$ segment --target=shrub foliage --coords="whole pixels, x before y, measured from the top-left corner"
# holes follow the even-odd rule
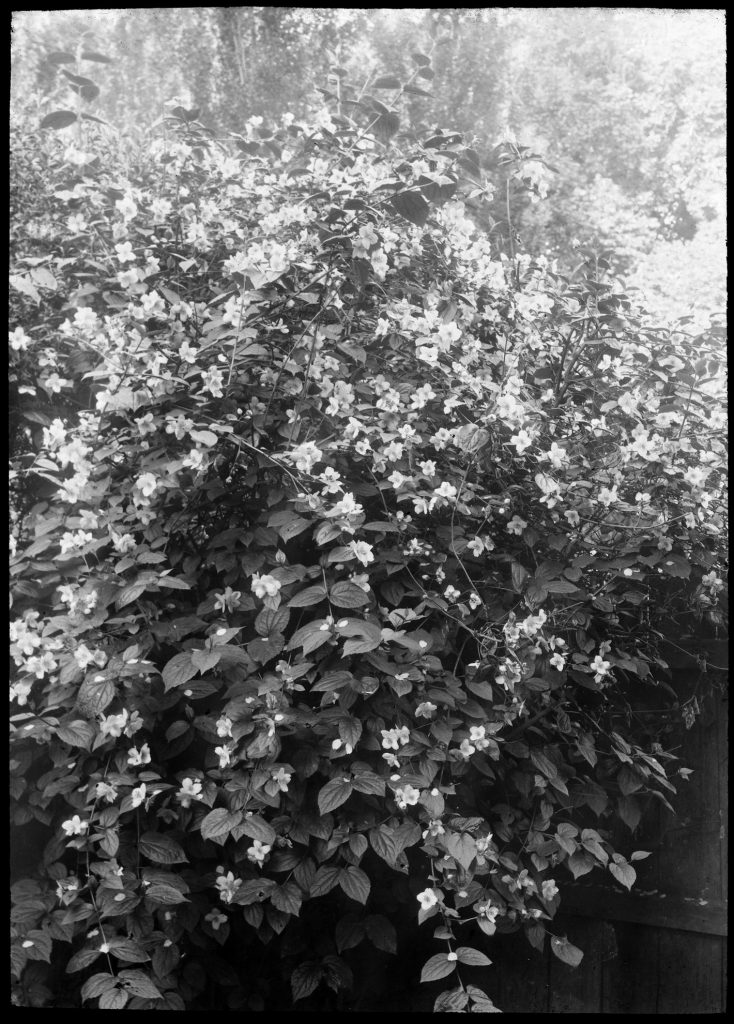
[[[580,251],[578,272],[565,278],[544,258],[499,250],[487,213],[496,181],[522,183],[525,152],[506,143],[485,169],[457,132],[407,129],[399,121],[401,97],[418,87],[384,75],[360,98],[307,125],[288,119],[272,131],[252,120],[241,135],[220,140],[186,109],[174,107],[139,154],[116,155],[112,133],[75,110],[37,130],[17,126],[13,171],[11,332],[12,821],[20,857],[15,869],[12,960],[19,1001],[119,1008],[273,1007],[288,980],[293,1001],[349,992],[363,942],[390,953],[421,924],[437,941],[420,979],[436,985],[436,1010],[488,1011],[493,1005],[477,985],[485,936],[524,928],[529,941],[575,966],[583,954],[552,926],[562,884],[598,868],[629,889],[635,881],[635,831],[646,803],[671,802],[677,765],[647,717],[633,714],[641,695],[670,693],[663,642],[690,650],[722,629],[723,458],[719,324],[697,337],[656,329],[637,313],[599,255]],[[686,705],[707,666],[703,643]]]

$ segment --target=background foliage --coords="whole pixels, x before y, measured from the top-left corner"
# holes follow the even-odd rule
[[[707,643],[725,630],[722,321],[662,327],[636,309],[604,255],[579,246],[566,261],[526,253],[510,208],[522,219],[542,190],[536,156],[507,138],[481,152],[457,131],[423,125],[413,106],[436,73],[432,55],[414,51],[409,66],[350,85],[349,69],[333,62],[323,108],[308,119],[248,120],[229,135],[204,125],[202,112],[173,101],[151,131],[119,136],[101,117],[110,57],[83,37],[43,51],[51,97],[14,118],[11,188],[11,446],[13,966],[17,1004],[130,1008],[369,1009],[379,1008],[386,960],[398,952],[392,985],[425,981],[439,1011],[493,1011],[481,987],[488,938],[519,929],[572,966],[583,956],[553,925],[564,881],[600,869],[628,889],[635,883],[635,830],[648,802],[669,802],[687,771],[666,747],[672,721],[695,719],[698,697],[717,680]],[[698,659],[684,703],[668,689],[670,649]],[[669,695],[671,715],[646,712]]]
[[[723,309],[725,272],[725,113],[723,13],[718,11],[551,8],[450,9],[234,8],[213,7],[99,12],[18,12],[14,18],[12,94],[16,103],[40,96],[43,109],[52,107],[59,74],[44,61],[47,53],[79,39],[120,59],[105,68],[97,112],[136,138],[163,113],[163,103],[178,94],[212,127],[240,131],[249,116],[308,115],[318,108],[330,63],[345,66],[360,87],[367,72],[388,67],[404,74],[410,69],[409,52],[433,46],[433,77],[419,82],[432,96],[410,96],[411,117],[471,133],[482,157],[508,132],[535,149],[555,170],[536,164],[532,170],[553,201],[512,211],[528,248],[569,260],[571,241],[613,251],[616,267],[659,319]],[[507,228],[495,211],[499,232]]]

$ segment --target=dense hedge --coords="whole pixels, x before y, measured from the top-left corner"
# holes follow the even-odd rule
[[[404,957],[395,940],[429,921],[437,944],[421,975],[435,985],[437,1010],[494,1009],[480,988],[483,936],[524,928],[530,942],[575,965],[583,954],[552,926],[563,882],[598,868],[629,889],[635,881],[635,830],[647,802],[674,802],[676,763],[638,703],[669,693],[662,642],[690,651],[723,628],[724,466],[720,325],[694,337],[657,329],[640,318],[598,254],[580,253],[577,274],[563,278],[544,258],[497,251],[486,212],[493,184],[456,132],[403,130],[394,111],[365,95],[350,113],[218,139],[182,107],[172,111],[142,153],[116,157],[113,134],[93,122],[40,132],[17,126],[13,161],[11,355],[12,778],[14,846],[13,968],[21,1004],[148,1008],[274,1008],[288,979],[297,1006],[334,1008],[321,995],[332,988],[346,1008],[363,941]],[[496,167],[532,188],[521,151],[507,144],[495,152]]]

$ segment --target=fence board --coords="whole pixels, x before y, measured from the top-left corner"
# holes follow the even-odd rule
[[[604,952],[604,921],[576,919],[564,924],[563,930],[568,932],[569,940],[584,951],[583,969],[575,969],[563,963],[551,954],[550,960],[550,998],[549,1011],[553,1013],[601,1013],[602,976]]]
[[[679,932],[663,929],[658,934],[658,995],[656,1013],[663,1014],[717,1013],[723,1009],[720,999],[722,964],[722,945],[725,940],[720,937]]]
[[[688,782],[678,777],[677,815],[654,803],[635,836],[623,830],[613,838],[623,852],[641,849],[652,851],[653,857],[635,863],[639,880],[630,894],[609,881],[566,886],[560,914],[552,929],[583,949],[586,957],[575,971],[547,953],[543,959],[527,946],[524,952],[503,938],[494,958],[500,981],[497,1005],[506,1012],[627,1013],[722,1013],[726,1007],[727,863],[726,859],[728,762],[727,701],[725,696],[708,701],[698,722],[678,737],[678,753],[682,765],[695,769]],[[612,957],[610,932],[616,937],[617,955]]]

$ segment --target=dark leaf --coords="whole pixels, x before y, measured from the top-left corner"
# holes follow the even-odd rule
[[[42,120],[39,127],[42,129],[49,129],[58,130],[67,127],[76,122],[77,116],[74,112],[66,110],[60,110],[47,115]]]

